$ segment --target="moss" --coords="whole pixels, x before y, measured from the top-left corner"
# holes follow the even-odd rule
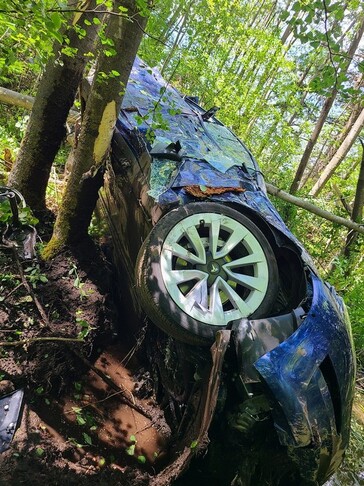
[[[53,258],[62,251],[65,246],[65,239],[53,235],[51,239],[48,243],[43,250],[41,255],[43,259],[48,260],[49,260]]]

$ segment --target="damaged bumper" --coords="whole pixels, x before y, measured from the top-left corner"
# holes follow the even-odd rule
[[[355,379],[355,361],[348,315],[341,299],[334,291],[311,272],[311,278],[313,291],[311,308],[304,319],[288,318],[287,332],[297,324],[297,328],[289,337],[255,361],[253,365],[265,387],[267,394],[275,405],[272,412],[275,425],[281,444],[289,447],[293,458],[311,481],[321,481],[330,476],[340,463],[349,440],[351,411]]]

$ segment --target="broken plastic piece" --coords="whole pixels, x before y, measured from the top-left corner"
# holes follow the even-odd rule
[[[21,418],[24,394],[24,390],[18,390],[1,398],[0,399],[0,453],[1,453],[8,449],[16,431]]]
[[[208,110],[202,115],[202,119],[205,121],[206,121],[215,116],[215,115],[220,108],[216,106],[214,106]]]

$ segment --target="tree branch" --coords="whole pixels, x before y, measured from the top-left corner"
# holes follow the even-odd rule
[[[32,109],[34,102],[34,97],[27,95],[2,87],[0,87],[0,102],[16,106],[30,110]],[[74,110],[70,110],[69,115],[67,120],[70,124],[74,124],[78,120],[80,116],[79,112]]]
[[[270,184],[266,183],[267,191],[268,193],[281,199],[304,209],[320,217],[328,220],[334,223],[342,225],[359,233],[364,235],[364,226],[331,213],[314,205],[308,201],[302,199],[292,195]]]
[[[0,347],[13,347],[27,345],[36,342],[61,342],[84,343],[84,340],[80,338],[68,338],[52,336],[48,336],[46,337],[37,337],[29,338],[21,340],[9,342],[10,341],[0,341]]]

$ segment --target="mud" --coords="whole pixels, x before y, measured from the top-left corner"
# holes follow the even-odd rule
[[[135,340],[133,335],[121,340],[123,323],[112,302],[112,275],[109,264],[103,254],[91,244],[71,252],[62,254],[50,263],[40,261],[31,265],[18,262],[12,254],[1,254],[0,301],[0,383],[1,395],[19,387],[25,389],[25,407],[19,427],[9,450],[0,455],[0,485],[59,485],[63,484],[92,485],[114,484],[131,486],[149,484],[151,476],[165,464],[170,432],[162,411],[155,400],[150,384],[141,371],[142,367],[135,353]]]

